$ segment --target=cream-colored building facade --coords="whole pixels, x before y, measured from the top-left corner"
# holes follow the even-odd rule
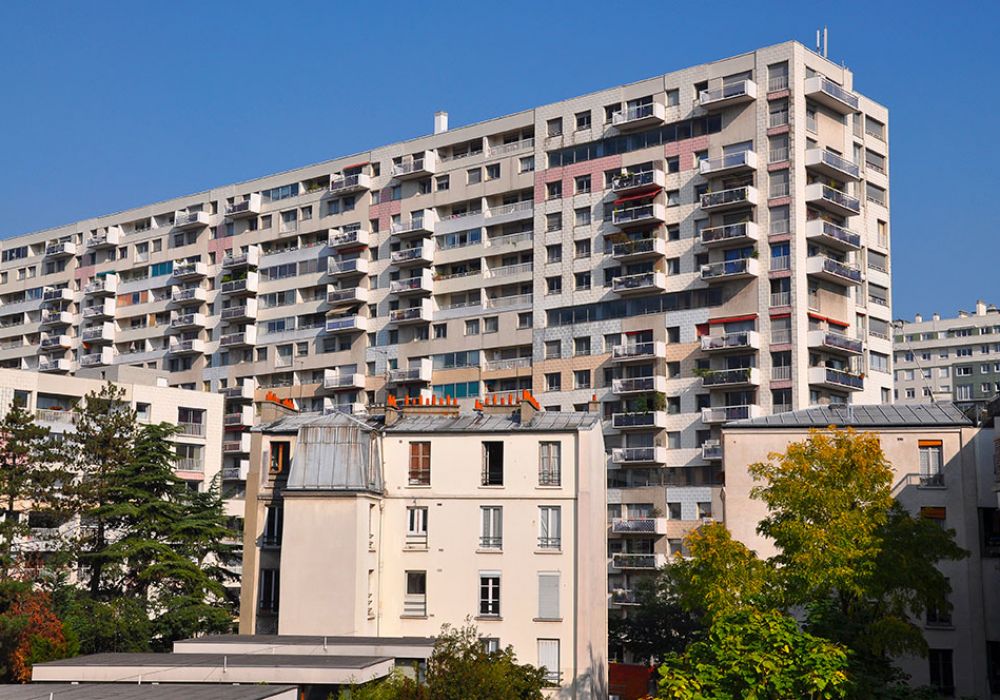
[[[776,553],[772,543],[755,532],[757,525],[767,514],[762,502],[749,497],[754,484],[745,467],[751,463],[767,461],[769,453],[784,452],[790,443],[806,440],[810,430],[837,426],[875,433],[894,472],[892,494],[910,513],[939,521],[942,526],[954,530],[957,544],[971,553],[967,559],[939,565],[951,584],[951,615],[931,612],[920,623],[930,650],[927,658],[900,658],[898,663],[916,685],[935,685],[957,697],[989,698],[1000,692],[1000,530],[994,484],[994,427],[977,427],[952,404],[819,408],[727,424],[723,430],[723,449],[726,478],[725,522],[732,535],[764,558]]]
[[[244,544],[244,572],[240,633],[349,636],[434,637],[446,623],[458,627],[471,618],[487,645],[513,646],[519,661],[546,667],[556,698],[607,698],[607,583],[604,445],[598,416],[592,413],[548,413],[527,397],[517,405],[486,407],[478,413],[460,413],[458,405],[387,408],[384,414],[363,419],[341,414],[302,416],[269,404],[264,410],[276,415],[254,428]]]

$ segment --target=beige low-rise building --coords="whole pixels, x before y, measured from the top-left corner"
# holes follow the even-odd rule
[[[490,406],[465,414],[452,404],[396,407],[364,418],[342,414],[301,415],[272,403],[262,406],[263,423],[254,429],[248,486],[240,628],[242,634],[323,635],[428,637],[436,635],[444,624],[459,626],[471,618],[488,646],[513,646],[519,660],[546,668],[557,698],[607,698],[607,581],[605,508],[606,496],[603,434],[597,413],[545,413],[529,395],[514,405]]]
[[[951,403],[907,406],[883,405],[815,408],[731,423],[723,428],[723,458],[726,476],[725,499],[725,521],[732,535],[764,558],[776,553],[772,542],[757,534],[757,524],[767,515],[764,503],[749,496],[755,483],[745,467],[768,460],[768,454],[784,452],[790,443],[806,440],[810,430],[841,426],[876,433],[894,472],[892,494],[909,512],[939,521],[942,526],[954,530],[957,544],[971,553],[965,560],[944,562],[939,566],[951,584],[951,612],[930,611],[921,623],[929,648],[928,658],[904,657],[897,663],[911,678],[911,684],[936,686],[949,696],[989,698],[1000,689],[1000,572],[995,558],[1000,556],[1000,532],[994,488],[994,428],[976,426]]]

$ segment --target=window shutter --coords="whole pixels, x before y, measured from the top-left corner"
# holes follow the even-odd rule
[[[559,610],[559,587],[560,577],[558,573],[540,573],[538,576],[538,617],[541,619],[557,619],[560,617]]]
[[[558,677],[559,669],[559,639],[537,639],[538,649],[538,666],[547,669],[546,677],[550,679]]]

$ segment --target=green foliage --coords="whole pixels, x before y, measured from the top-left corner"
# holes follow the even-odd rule
[[[690,644],[683,655],[671,657],[660,667],[659,698],[694,700],[763,700],[793,698],[829,699],[846,697],[848,685],[846,652],[842,647],[802,631],[794,619],[779,611],[763,611],[744,608],[723,613],[714,618],[706,639]]]
[[[108,601],[101,601],[90,598],[87,592],[67,587],[63,592],[60,611],[66,626],[78,643],[79,653],[88,654],[107,652],[149,652],[152,635],[152,624],[146,609],[142,602],[130,597],[121,597]]]
[[[479,700],[539,700],[543,698],[542,689],[546,686],[544,670],[518,663],[511,647],[492,653],[486,651],[475,627],[468,623],[459,629],[445,625],[437,639],[432,654],[427,663],[426,683],[421,684],[401,674],[397,674],[383,681],[343,691],[340,696],[341,700],[465,700],[472,698]]]
[[[662,576],[650,576],[640,579],[636,587],[638,606],[626,617],[612,617],[609,621],[609,640],[612,646],[623,646],[640,658],[656,663],[670,654],[682,651],[700,628],[699,621],[684,608],[676,591],[676,586],[669,566]]]

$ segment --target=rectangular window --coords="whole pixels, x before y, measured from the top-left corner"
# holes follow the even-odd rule
[[[431,442],[410,442],[410,449],[409,480],[409,485],[430,486],[431,466],[430,460],[431,450]]]
[[[561,443],[557,442],[540,442],[539,449],[539,486],[559,486],[561,483]]]
[[[538,573],[538,618],[544,620],[560,620],[559,590],[560,586],[560,576],[558,572]]]
[[[260,574],[260,584],[259,607],[260,612],[274,613],[278,612],[280,593],[280,571],[277,569],[261,569]]]
[[[953,659],[953,651],[949,649],[928,649],[928,656],[930,685],[946,696],[952,696],[954,692]]]
[[[557,550],[561,548],[561,507],[557,506],[539,506],[539,549],[552,549]]]
[[[479,580],[479,616],[485,616],[498,617],[500,613],[500,576],[499,572],[481,572]]]
[[[428,507],[407,507],[407,527],[405,544],[409,547],[426,547],[428,538],[427,522],[428,514]]]
[[[427,617],[426,571],[405,571],[406,587],[406,593],[404,598],[403,615],[409,617]]]
[[[282,506],[271,504],[265,507],[265,519],[264,530],[262,536],[262,546],[269,547],[276,547],[280,546],[283,520],[282,513]]]
[[[504,443],[499,441],[485,441],[483,447],[482,486],[503,486],[504,453],[503,449]]]
[[[286,441],[272,441],[270,444],[270,473],[273,475],[287,472],[290,462],[290,442]]]
[[[502,533],[503,529],[502,514],[502,508],[498,506],[483,506],[481,509],[481,533],[479,545],[481,549],[502,549]]]
[[[926,487],[937,487],[944,486],[944,476],[941,472],[942,462],[942,442],[933,440],[918,440],[920,469],[920,485]]]
[[[558,639],[537,639],[538,657],[538,666],[545,671],[545,682],[552,684],[560,684],[561,674],[559,670],[560,642]]]

